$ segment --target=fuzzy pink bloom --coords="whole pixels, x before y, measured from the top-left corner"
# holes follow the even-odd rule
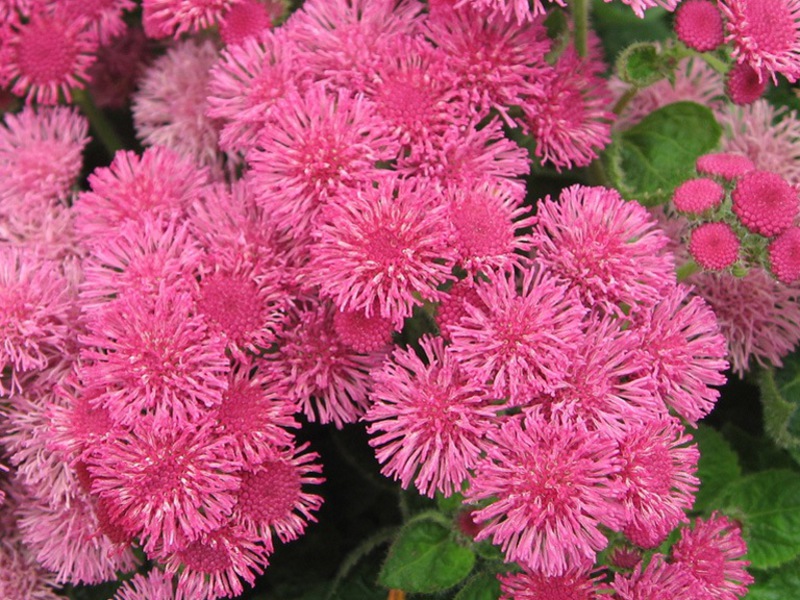
[[[70,102],[72,88],[84,88],[87,77],[87,70],[94,61],[97,44],[96,36],[87,28],[88,22],[85,18],[74,19],[63,10],[39,3],[24,22],[12,22],[3,49],[4,59],[0,65],[0,84],[9,87],[14,94],[26,97],[26,103],[57,104],[61,96]]]
[[[525,273],[519,289],[513,273],[497,273],[486,283],[476,288],[483,306],[466,305],[466,315],[449,329],[454,344],[449,348],[470,378],[482,383],[490,384],[492,393],[499,398],[507,397],[512,404],[523,404],[534,394],[551,394],[563,384],[571,352],[581,335],[585,310],[574,293],[544,268],[536,265]]]
[[[800,227],[791,227],[771,242],[768,248],[770,263],[770,269],[782,283],[791,284],[800,279]]]
[[[719,391],[711,386],[722,386],[726,380],[724,372],[729,366],[725,358],[727,351],[725,339],[720,332],[713,310],[701,297],[690,295],[691,287],[679,285],[664,293],[664,298],[651,309],[639,311],[635,318],[635,328],[641,340],[641,349],[647,359],[648,371],[657,383],[658,393],[667,405],[693,424],[710,412],[719,397]]]
[[[90,191],[81,193],[75,204],[76,228],[87,242],[93,242],[112,233],[126,221],[143,222],[147,215],[162,216],[183,215],[208,181],[208,170],[198,167],[191,161],[166,148],[156,146],[145,150],[141,156],[129,151],[119,151],[110,166],[96,169],[89,177]]]
[[[282,226],[295,228],[304,234],[313,228],[321,208],[346,190],[367,186],[386,172],[376,169],[376,162],[390,160],[397,154],[398,147],[375,112],[375,108],[361,97],[354,98],[343,89],[334,94],[321,84],[312,87],[301,95],[292,93],[275,106],[274,122],[263,129],[256,147],[247,155],[250,166],[249,181],[260,202]]]
[[[42,205],[47,206],[54,201],[65,199],[81,170],[83,150],[88,143],[88,121],[73,109],[66,107],[26,107],[19,113],[6,113],[0,131],[0,215],[9,219],[20,218],[29,210],[40,210]],[[45,202],[37,202],[35,198],[41,198]]]
[[[209,74],[219,55],[214,43],[209,40],[202,42],[187,40],[178,42],[146,68],[138,82],[138,88],[132,98],[133,119],[138,138],[147,146],[160,145],[171,149],[183,156],[191,158],[198,163],[211,166],[220,164],[220,157],[217,146],[218,124],[206,116]]]
[[[723,22],[721,14],[715,3],[709,0],[685,0],[676,11],[674,25],[675,31],[679,40],[689,47],[700,52],[707,52],[713,50],[722,44],[724,40]]]
[[[476,289],[476,282],[466,279],[453,284],[442,297],[436,311],[436,321],[441,337],[447,341],[451,341],[451,328],[459,322],[461,318],[467,315],[467,303],[477,307],[485,307]]]
[[[552,71],[542,82],[542,91],[530,95],[522,105],[524,113],[522,125],[524,131],[533,137],[536,142],[536,155],[544,162],[550,162],[558,169],[586,166],[598,157],[598,152],[611,142],[611,125],[616,116],[608,110],[612,99],[606,82],[600,75],[605,67],[593,58],[581,59],[571,45],[560,57]]]
[[[213,436],[209,427],[155,428],[152,420],[142,420],[130,433],[107,442],[95,450],[88,467],[92,477],[92,492],[107,502],[110,518],[128,532],[138,537],[146,552],[160,554],[182,548],[199,537],[226,522],[235,504],[235,494],[241,483],[235,474],[240,464],[232,460],[225,438]]]
[[[177,39],[182,34],[188,32],[196,32],[211,27],[219,22],[224,14],[240,0],[144,0],[142,6],[143,10],[142,19],[147,37],[158,38],[173,36]]]
[[[366,316],[379,315],[390,320],[396,327],[412,313],[412,307],[422,305],[422,299],[438,298],[436,287],[450,279],[456,251],[448,244],[446,207],[441,201],[437,188],[424,186],[420,181],[387,178],[373,187],[343,195],[340,201],[328,205],[321,215],[321,224],[315,233],[316,241],[311,248],[311,262],[307,281],[320,286],[320,296],[331,298],[340,310],[364,310]]]
[[[757,169],[774,172],[782,176],[793,185],[800,185],[800,118],[796,112],[775,108],[766,99],[760,99],[745,107],[732,106],[718,115],[718,119],[723,128],[722,150],[727,153],[741,154],[751,159]]]
[[[293,442],[293,435],[286,429],[299,427],[293,416],[295,409],[294,404],[279,394],[280,388],[271,380],[260,372],[250,375],[250,364],[246,363],[241,365],[231,373],[229,384],[221,403],[214,414],[217,423],[216,430],[220,435],[226,436],[236,460],[249,467],[254,467],[273,454],[276,448],[289,447]]]
[[[181,596],[175,597],[173,587],[173,575],[165,573],[157,568],[153,568],[146,576],[138,572],[132,579],[124,582],[122,586],[118,589],[112,600],[180,600]]]
[[[100,533],[100,524],[89,503],[80,496],[75,496],[66,504],[52,506],[42,501],[30,498],[20,503],[17,513],[22,539],[35,555],[38,562],[44,567],[54,572],[59,583],[92,584],[116,580],[118,571],[131,571],[138,563],[130,548],[115,543]]]
[[[305,453],[308,443],[298,448],[275,453],[260,464],[239,473],[242,483],[237,493],[237,501],[233,519],[260,537],[269,548],[272,530],[283,543],[297,539],[303,533],[308,522],[316,522],[315,514],[323,503],[323,497],[303,490],[304,486],[321,484],[324,480],[320,475],[322,468],[316,462],[320,457],[314,452]]]
[[[267,31],[256,37],[247,38],[241,45],[229,46],[221,52],[220,59],[210,72],[208,87],[207,110],[208,117],[223,122],[220,137],[220,147],[227,151],[245,151],[255,146],[260,129],[271,122],[272,115],[281,115],[281,110],[276,111],[275,106],[278,101],[296,88],[295,78],[307,67],[298,60],[295,45],[287,38],[285,28],[274,31]]]
[[[740,177],[731,195],[733,211],[750,231],[767,237],[771,237],[781,233],[791,227],[800,210],[800,201],[797,190],[778,174],[765,171],[750,171]]]
[[[0,598],[24,598],[28,600],[59,600],[64,597],[54,591],[58,586],[55,574],[42,567],[28,549],[17,539],[4,535],[0,543]]]
[[[202,534],[200,538],[166,559],[166,569],[168,574],[178,574],[178,584],[176,593],[192,600],[214,600],[223,596],[230,598],[240,595],[244,590],[240,578],[252,585],[256,577],[261,574],[268,563],[267,557],[271,552],[271,547],[265,547],[260,539],[239,527],[228,525],[208,533]]]
[[[50,359],[68,353],[67,343],[74,316],[73,297],[70,287],[57,262],[40,259],[35,254],[23,252],[13,247],[0,246],[0,372],[9,366],[12,370],[11,389],[18,388],[18,378],[23,372],[46,367]],[[4,381],[0,378],[0,394],[5,393]]]
[[[697,160],[696,167],[699,174],[710,176],[714,176],[729,180],[733,180],[751,170],[756,169],[752,160],[743,154],[727,153],[713,153],[701,156]]]
[[[630,423],[627,430],[619,440],[619,452],[624,464],[619,476],[626,489],[624,503],[629,515],[624,531],[627,538],[639,546],[646,548],[653,548],[660,544],[679,523],[686,521],[685,512],[691,509],[700,481],[695,475],[699,453],[696,444],[688,445],[692,438],[686,435],[678,420],[671,418],[654,419],[642,424]]]
[[[453,355],[446,351],[442,339],[425,336],[420,340],[423,359],[411,349],[398,349],[383,366],[372,374],[375,382],[372,394],[373,404],[364,419],[369,422],[370,444],[375,448],[377,460],[383,465],[382,473],[400,481],[404,490],[412,482],[422,494],[433,497],[436,492],[449,496],[458,491],[478,461],[483,449],[486,432],[495,425],[497,408],[491,405],[484,385],[469,381]]]
[[[163,286],[173,291],[190,292],[197,288],[196,279],[203,253],[191,234],[187,222],[179,225],[176,218],[169,219],[146,216],[141,223],[130,221],[117,228],[114,232],[94,245],[82,263],[83,280],[80,285],[81,308],[86,312],[98,309],[105,303],[127,296],[156,298]]]
[[[309,0],[289,18],[284,26],[290,39],[296,42],[310,71],[308,77],[314,80],[327,80],[335,86],[363,91],[363,86],[386,60],[385,56],[377,52],[378,48],[401,36],[416,34],[419,30],[423,14],[424,5],[417,0]]]
[[[672,202],[677,211],[691,215],[700,215],[720,206],[725,197],[725,189],[716,181],[706,178],[688,179],[679,185],[673,193]]]
[[[510,121],[507,111],[508,107],[522,104],[525,96],[538,88],[538,80],[549,71],[544,57],[551,47],[543,26],[539,21],[520,25],[509,22],[497,14],[488,16],[477,14],[470,6],[459,9],[442,9],[435,11],[425,24],[426,36],[451,58],[451,67],[456,76],[456,86],[467,90],[470,105],[475,114],[482,118],[493,108]]]
[[[741,526],[726,517],[714,512],[708,520],[696,519],[693,529],[685,528],[681,530],[681,537],[672,548],[672,557],[674,564],[682,566],[690,573],[694,585],[707,597],[722,600],[735,600],[746,595],[748,586],[755,580],[746,570],[750,562],[743,559],[747,552],[747,546],[742,537]]]
[[[614,443],[599,432],[590,432],[579,422],[547,420],[541,411],[530,410],[518,417],[509,417],[500,429],[488,432],[493,445],[487,445],[485,458],[478,464],[465,496],[470,503],[493,499],[490,504],[473,512],[474,520],[484,525],[475,540],[490,539],[501,547],[508,562],[515,561],[530,570],[548,576],[563,575],[572,570],[583,570],[594,562],[596,553],[606,547],[608,541],[600,527],[620,528],[623,511],[619,501],[622,488],[612,477],[622,467]]]
[[[728,343],[728,354],[732,369],[741,377],[757,364],[763,367],[782,366],[781,358],[793,350],[800,340],[800,289],[782,284],[761,268],[752,268],[743,278],[724,273],[698,273],[689,280],[694,284],[698,293],[705,298],[715,312],[721,331]]]
[[[220,36],[226,45],[240,45],[249,37],[257,36],[266,30],[272,27],[272,20],[267,6],[262,0],[242,0],[230,8],[230,9],[222,18],[219,29]]]
[[[713,270],[721,270],[729,267],[736,263],[739,257],[740,241],[734,229],[725,222],[707,222],[692,230],[689,246],[689,250],[692,256],[702,268]]]
[[[460,8],[464,6],[472,6],[480,10],[489,11],[502,16],[506,20],[510,20],[515,16],[517,24],[522,24],[546,13],[546,11],[550,4],[545,5],[542,0],[532,0],[532,7],[531,0],[456,0],[455,7]],[[565,0],[548,0],[549,3],[555,3],[560,6],[566,6]]]
[[[338,337],[343,343],[357,352],[366,353],[384,349],[391,343],[393,327],[391,321],[382,317],[375,315],[368,317],[361,311],[337,311],[334,317],[334,328]]]
[[[195,422],[207,413],[209,408],[220,404],[227,385],[229,362],[224,352],[224,340],[209,335],[202,317],[192,314],[193,304],[188,294],[163,289],[157,298],[132,297],[115,301],[89,315],[86,334],[80,337],[82,343],[80,377],[86,387],[104,389],[103,393],[94,400],[95,404],[107,408],[115,421],[129,425],[141,419],[143,410],[153,414],[158,422]]]
[[[449,220],[453,230],[451,242],[457,253],[457,263],[471,275],[494,269],[502,270],[519,264],[530,251],[534,242],[529,234],[516,235],[516,231],[532,228],[536,220],[515,192],[515,188],[486,181],[476,181],[469,189],[457,188],[448,195]]]
[[[767,87],[768,81],[759,77],[759,73],[747,63],[737,63],[727,72],[725,87],[726,93],[732,102],[739,105],[745,105],[753,103],[763,95]]]
[[[88,23],[88,27],[96,36],[101,45],[106,46],[114,38],[118,37],[124,33],[127,27],[123,17],[123,12],[136,9],[136,3],[132,0],[61,0],[60,7],[68,18],[74,20],[85,19]]]
[[[771,74],[773,81],[777,82],[777,73],[781,73],[793,82],[800,76],[800,0],[720,0],[719,5],[727,22],[726,42],[733,42],[734,48],[732,55],[739,62],[747,62],[763,76]]]
[[[358,353],[344,344],[337,335],[333,325],[336,309],[328,303],[312,301],[297,303],[296,307],[290,310],[287,323],[278,341],[278,352],[264,356],[264,366],[278,381],[283,394],[303,412],[310,421],[333,422],[339,429],[346,423],[355,422],[366,410],[371,382],[369,371],[379,366],[385,356],[384,352]]]
[[[548,576],[541,573],[530,573],[526,572],[502,575],[497,576],[501,584],[501,600],[597,600],[603,597],[596,593],[596,585],[599,578],[591,578],[589,574],[582,571],[572,571],[562,575],[554,576]]]
[[[619,600],[697,600],[692,580],[685,571],[679,567],[665,562],[663,555],[655,554],[645,569],[641,562],[629,576],[619,572],[615,574],[611,587]]]
[[[653,303],[662,297],[663,290],[674,282],[674,259],[664,250],[669,240],[646,210],[636,202],[627,202],[613,189],[575,185],[562,191],[558,201],[546,200],[537,205],[537,224],[533,232],[537,245],[536,258],[578,290],[587,307],[596,307],[608,312],[617,312],[620,304]]]

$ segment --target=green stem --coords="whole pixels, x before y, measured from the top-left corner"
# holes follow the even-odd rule
[[[729,69],[729,65],[715,56],[711,54],[706,52],[707,53],[699,53],[695,55],[699,57],[703,60],[713,69],[717,72],[723,75],[727,73]]]
[[[583,58],[587,56],[588,52],[589,16],[589,0],[573,0],[572,5],[572,11],[574,23],[574,41],[576,50],[579,56]]]
[[[631,101],[638,93],[639,89],[635,86],[632,86],[627,89],[614,105],[612,109],[612,112],[617,115],[620,115]]]
[[[81,110],[88,119],[90,123],[92,130],[112,158],[118,150],[124,148],[124,144],[111,123],[103,112],[97,107],[89,93],[85,90],[80,89],[76,89],[72,91],[73,101]]]
[[[677,281],[681,282],[685,280],[693,274],[699,271],[700,267],[694,260],[690,260],[690,261],[684,264],[677,269]]]

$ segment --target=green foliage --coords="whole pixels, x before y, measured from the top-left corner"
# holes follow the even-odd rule
[[[411,523],[402,531],[391,547],[387,558],[379,574],[379,583],[388,588],[399,589],[406,592],[431,593],[447,590],[457,585],[465,579],[472,570],[476,559],[475,555],[470,549],[460,546],[452,539],[451,531],[439,523],[424,520]]]
[[[662,79],[669,77],[673,74],[677,61],[671,55],[663,53],[656,44],[648,42],[640,42],[631,45],[621,52],[616,61],[616,73],[623,81],[639,88],[643,88],[651,85]]]
[[[652,206],[668,202],[678,184],[695,175],[695,162],[698,157],[713,150],[719,142],[722,132],[710,109],[692,102],[677,102],[660,108],[629,129],[614,134],[612,142],[602,157],[610,182],[627,200],[637,200],[646,206]]]
[[[618,2],[609,4],[601,0],[594,0],[592,8],[592,20],[594,29],[601,38],[607,61],[612,64],[621,51],[634,42],[663,40],[669,37],[671,33],[671,28],[667,19],[668,12],[660,8],[654,8],[646,11],[644,19],[640,19],[631,11],[630,7]]]
[[[700,452],[697,475],[702,482],[696,498],[694,509],[701,511],[709,511],[714,509],[713,500],[728,483],[737,479],[741,476],[741,469],[736,453],[718,430],[701,424],[693,435],[698,445]]]
[[[748,546],[747,557],[755,569],[771,569],[784,564],[800,556],[800,474],[786,469],[774,469],[755,473],[730,483],[716,498],[714,507],[742,523],[744,537]]]
[[[479,573],[471,578],[463,588],[456,595],[453,600],[497,600],[500,595],[500,585],[499,581],[493,573]]]
[[[800,560],[785,564],[778,569],[767,572],[762,572],[755,575],[756,582],[750,588],[745,600],[783,600],[800,598]]]
[[[764,413],[765,429],[779,447],[787,449],[800,449],[800,352],[795,352],[784,360],[784,368],[773,370],[764,370],[759,379],[761,397]]]

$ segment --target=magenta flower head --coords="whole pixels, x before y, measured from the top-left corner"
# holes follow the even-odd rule
[[[608,541],[602,530],[603,526],[620,529],[624,513],[621,503],[622,486],[613,477],[621,468],[622,464],[613,441],[602,433],[589,431],[581,421],[547,420],[543,412],[533,408],[516,417],[509,417],[501,428],[490,431],[486,457],[477,466],[465,496],[468,502],[493,501],[474,512],[474,520],[483,526],[476,540],[489,538],[503,549],[507,561],[518,561],[523,567],[547,576],[559,576],[575,570],[584,570],[594,562],[596,553],[606,547]]]
[[[734,180],[748,171],[755,169],[753,161],[745,155],[734,153],[713,153],[701,156],[697,159],[696,166],[698,173],[709,176],[714,176],[729,180]]]
[[[174,593],[173,576],[165,573],[157,568],[154,568],[146,575],[138,573],[131,579],[125,582],[117,591],[113,600],[153,600],[157,598],[163,600],[182,600],[182,596],[175,597]]]
[[[760,73],[747,63],[736,63],[728,72],[726,76],[725,89],[728,96],[733,103],[740,105],[747,105],[753,103],[763,95],[769,81],[765,78],[760,77]]]
[[[675,208],[679,212],[698,216],[721,205],[725,197],[725,190],[721,184],[709,178],[695,178],[683,182],[674,190],[672,201]]]
[[[791,227],[800,210],[800,201],[797,190],[778,174],[765,171],[750,171],[739,178],[731,195],[733,211],[750,231],[766,237],[771,237],[781,233]]]
[[[800,227],[791,227],[771,242],[768,248],[770,263],[770,269],[781,282],[785,284],[791,284],[796,282],[800,277]]]
[[[404,489],[413,481],[420,492],[432,498],[437,491],[447,496],[461,490],[461,485],[477,462],[483,449],[486,433],[497,422],[496,409],[488,402],[487,391],[483,385],[469,381],[454,356],[445,349],[442,338],[425,336],[421,339],[422,358],[412,349],[399,349],[377,370],[372,373],[375,384],[372,391],[373,404],[364,419],[369,422],[370,443],[376,450],[376,457],[383,466],[382,473],[400,481]]]
[[[196,32],[219,23],[224,14],[240,0],[144,0],[142,7],[143,11],[142,16],[145,32],[149,37],[158,38],[173,36],[177,38],[182,34],[188,32]]]
[[[598,600],[603,597],[596,593],[596,587],[599,577],[593,579],[590,574],[582,570],[574,570],[562,575],[548,576],[538,572],[524,572],[497,576],[501,584],[502,595],[500,600]]]
[[[736,233],[731,226],[723,222],[707,222],[692,230],[689,246],[689,250],[692,256],[701,267],[711,270],[721,270],[731,266],[736,263],[739,257],[740,241]]]
[[[675,31],[678,38],[689,47],[700,52],[707,52],[713,50],[722,44],[724,40],[723,21],[722,16],[715,3],[709,0],[685,0],[678,8],[675,15]]]
[[[319,285],[321,296],[330,298],[342,310],[363,310],[368,318],[375,314],[388,319],[397,327],[411,314],[413,307],[422,305],[420,298],[435,299],[439,296],[437,287],[450,279],[455,251],[448,245],[446,208],[436,187],[426,187],[417,181],[385,178],[375,186],[345,194],[321,213],[321,224],[315,233],[316,243],[312,246],[308,283]]]
[[[497,398],[507,398],[512,405],[524,404],[535,394],[552,394],[563,385],[574,348],[583,334],[583,323],[586,312],[575,293],[543,267],[536,265],[525,272],[519,289],[514,274],[500,272],[493,275],[490,281],[476,288],[483,306],[465,305],[467,314],[449,329],[453,342],[449,350],[459,363],[469,378],[479,383],[489,384],[492,395]]]
[[[685,570],[675,565],[665,562],[663,555],[657,553],[643,569],[643,562],[636,566],[633,572],[628,575],[619,572],[615,574],[611,587],[619,600],[686,600],[698,598],[695,592],[694,583]]]

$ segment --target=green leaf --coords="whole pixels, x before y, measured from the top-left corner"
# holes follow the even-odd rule
[[[696,497],[694,508],[701,511],[705,509],[716,508],[711,505],[715,497],[728,483],[741,477],[741,470],[736,453],[720,432],[706,425],[700,425],[693,436],[698,445],[700,452],[697,474],[701,481],[701,485]]]
[[[800,352],[795,352],[784,359],[783,367],[779,369],[762,371],[759,382],[764,415],[764,423],[766,431],[778,446],[787,449],[800,449]]]
[[[500,595],[500,583],[494,574],[484,572],[473,576],[461,590],[456,595],[452,600],[497,600]]]
[[[743,527],[743,534],[748,546],[748,557],[753,568],[770,569],[786,563],[800,555],[800,474],[790,470],[774,469],[756,473],[731,483],[720,493],[715,502],[720,511],[740,521]]]
[[[718,143],[722,132],[710,109],[693,102],[677,102],[660,108],[629,129],[614,134],[612,143],[605,151],[602,158],[612,185],[628,200],[636,200],[648,207],[669,201],[675,188],[684,181],[695,175],[695,162],[698,157],[713,150]]]
[[[800,598],[800,561],[794,561],[767,573],[757,573],[756,582],[750,586],[746,600],[783,600]]]
[[[475,556],[472,551],[457,544],[451,539],[450,531],[440,524],[430,521],[419,521],[410,525],[402,531],[391,547],[387,558],[379,574],[379,583],[385,587],[412,593],[431,593],[446,590],[453,587],[465,579],[471,571],[475,562]]]
[[[646,11],[644,19],[640,19],[626,6],[621,3],[607,3],[602,0],[594,0],[592,7],[592,20],[595,30],[600,37],[605,51],[607,62],[612,65],[615,59],[624,48],[635,42],[665,40],[672,34],[672,29],[667,20],[668,13],[664,9],[654,8]]]
[[[626,48],[618,57],[616,63],[616,71],[621,80],[639,88],[647,87],[668,76],[673,72],[677,62],[671,57],[662,53],[659,46],[653,43],[645,42],[637,42]]]

